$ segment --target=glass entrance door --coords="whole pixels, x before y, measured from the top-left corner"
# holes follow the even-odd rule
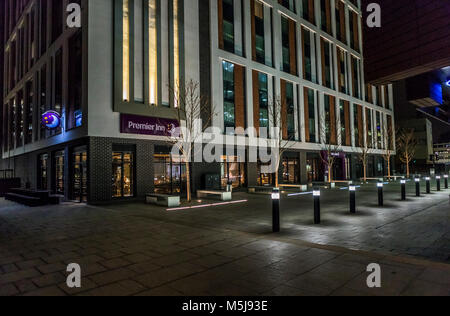
[[[75,152],[73,155],[73,170],[72,193],[72,200],[77,201],[81,203],[87,203],[87,154],[86,150],[81,152]]]

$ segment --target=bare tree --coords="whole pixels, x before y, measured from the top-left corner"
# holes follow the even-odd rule
[[[406,174],[407,178],[411,177],[410,176],[410,163],[414,158],[417,145],[417,140],[415,136],[415,128],[405,128],[399,130],[397,137],[397,147],[399,151],[399,157],[400,161],[406,165]]]
[[[216,114],[215,109],[210,102],[209,97],[202,95],[200,91],[200,84],[195,81],[191,80],[182,85],[175,88],[168,87],[174,99],[175,106],[175,119],[178,123],[178,127],[176,135],[167,136],[166,141],[176,148],[179,152],[186,169],[187,202],[192,201],[191,176],[191,161],[194,155],[195,143],[201,142],[203,134],[206,130],[211,125],[213,118]]]
[[[331,124],[328,124],[326,117],[324,112],[321,116],[320,131],[320,136],[322,140],[322,152],[320,156],[323,164],[327,167],[328,173],[328,183],[333,183],[333,167],[337,160],[338,156],[342,151],[341,146],[337,141],[337,130],[336,133],[336,137],[335,144],[332,144],[331,135]]]
[[[383,151],[383,159],[387,162],[388,176],[387,174],[389,180],[391,177],[391,159],[395,152],[394,147],[395,134],[393,129],[392,124],[384,124],[383,131],[384,132],[385,148]]]
[[[274,141],[275,142],[274,146],[269,146],[273,150],[279,150],[276,154],[275,169],[275,187],[279,187],[279,171],[283,156],[286,151],[293,146],[294,137],[290,137],[286,135],[288,124],[286,116],[283,113],[283,102],[285,101],[278,97],[274,100],[269,102],[268,111],[269,121],[269,125],[271,129],[273,135],[270,135],[271,139],[267,141],[269,143]]]
[[[366,139],[366,143],[364,144],[360,144],[360,146],[357,150],[358,154],[358,158],[361,163],[363,167],[363,182],[367,182],[367,170],[368,160],[370,156],[373,152],[375,147],[375,144],[373,138],[369,140],[367,136]]]

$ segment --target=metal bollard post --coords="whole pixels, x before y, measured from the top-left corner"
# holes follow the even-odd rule
[[[320,197],[321,193],[319,188],[317,188],[313,190],[314,204],[314,224],[319,224],[321,223],[320,204]]]
[[[440,190],[441,192],[441,176],[436,176],[436,183],[438,193]]]
[[[416,197],[420,197],[421,193],[420,195],[420,178],[416,178],[415,180],[416,186]]]
[[[432,193],[431,192],[430,177],[427,177],[425,178],[426,182],[426,193],[428,194]]]
[[[280,232],[280,189],[278,188],[274,188],[272,194],[272,206],[273,226],[273,232],[276,233]]]
[[[406,200],[406,180],[401,180],[401,200],[404,201]]]
[[[350,197],[350,213],[355,214],[356,212],[356,186],[351,186],[349,187]]]
[[[378,184],[377,182],[378,192],[378,202],[379,206],[383,206],[384,205],[383,192],[383,188],[384,184],[380,182]]]
[[[446,175],[444,176],[445,184],[445,189],[448,189],[448,177],[450,176]]]

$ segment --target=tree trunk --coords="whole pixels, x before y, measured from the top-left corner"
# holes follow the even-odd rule
[[[328,167],[328,182],[331,183],[332,183],[332,165],[329,164]]]
[[[367,180],[367,163],[363,163],[363,181],[366,182]]]
[[[391,179],[391,175],[390,162],[390,156],[388,160],[387,159],[388,169],[388,175],[389,181]]]
[[[407,175],[406,175],[408,179],[410,176],[410,171],[409,162],[406,163],[407,171]]]
[[[190,202],[191,202],[192,198],[191,193],[191,185],[190,168],[190,163],[188,162],[185,163],[186,167],[186,183],[187,197],[187,201]]]

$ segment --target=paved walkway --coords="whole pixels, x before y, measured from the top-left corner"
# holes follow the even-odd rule
[[[358,193],[359,213],[352,216],[347,213],[348,193],[340,190],[326,191],[323,195],[323,225],[312,226],[312,196],[284,197],[282,201],[282,233],[271,234],[270,196],[235,194],[235,199],[248,199],[246,203],[209,208],[172,211],[136,203],[99,207],[71,204],[38,208],[27,208],[0,199],[0,295],[446,295],[450,295],[449,234],[449,222],[448,191],[417,199],[410,197],[408,202],[397,201],[399,195],[396,187],[386,187],[386,207],[381,209],[376,206],[376,192],[366,187]],[[68,263],[79,263],[82,269],[82,288],[74,290],[66,287],[66,268]],[[366,284],[366,266],[371,263],[380,263],[382,271],[382,288],[370,290]]]

